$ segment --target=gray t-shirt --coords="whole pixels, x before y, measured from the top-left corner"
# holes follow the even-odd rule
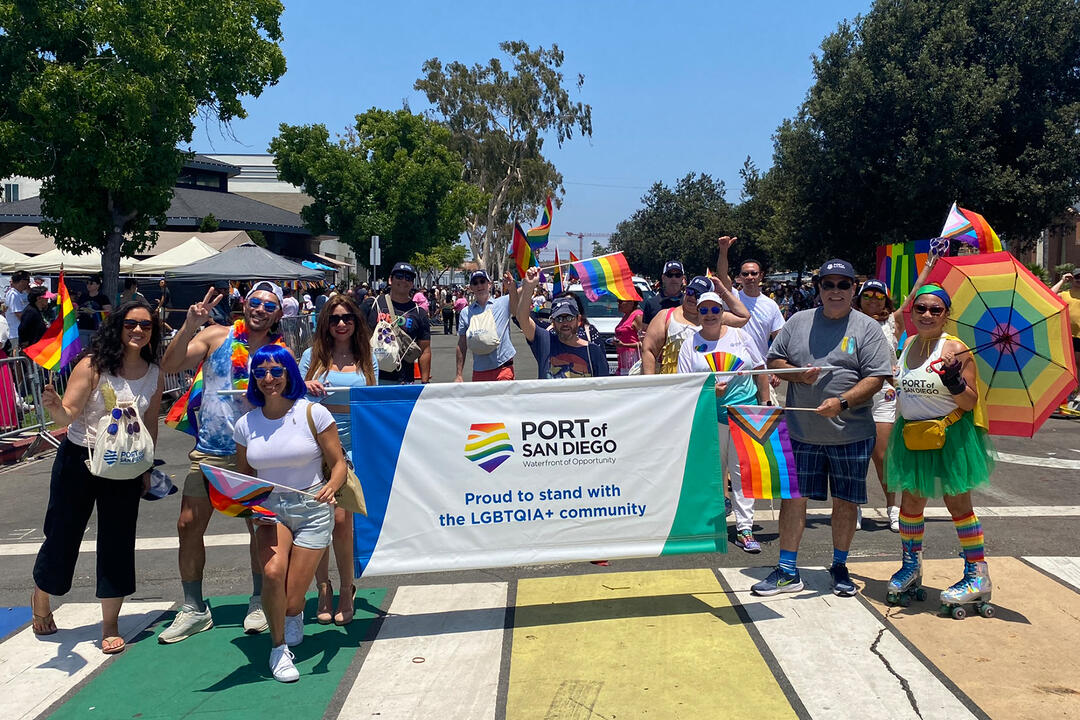
[[[838,370],[822,371],[815,385],[788,383],[786,402],[791,407],[816,408],[826,399],[850,390],[859,381],[868,377],[892,377],[895,360],[876,321],[860,312],[852,311],[843,319],[827,319],[821,308],[799,311],[791,317],[780,331],[768,352],[767,360],[782,359],[797,367],[835,365]],[[841,445],[865,440],[875,436],[876,430],[870,402],[858,407],[853,407],[834,418],[825,418],[809,411],[785,413],[790,436],[803,443],[825,445]]]
[[[510,332],[510,324],[509,295],[505,295],[497,299],[489,298],[486,305],[482,307],[475,302],[469,305],[461,311],[458,323],[458,330],[459,336],[465,336],[468,330],[471,318],[482,313],[490,307],[495,325],[500,335],[500,344],[495,350],[486,355],[478,355],[473,352],[473,371],[485,371],[492,370],[501,366],[514,358],[516,351],[512,343]]]

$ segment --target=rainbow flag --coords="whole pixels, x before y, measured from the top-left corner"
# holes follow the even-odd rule
[[[198,433],[197,413],[202,401],[204,387],[202,367],[200,363],[189,389],[173,404],[165,418],[166,425],[196,437]]]
[[[575,281],[579,279],[575,270],[574,271],[573,263],[579,262],[579,260],[571,250],[569,254],[571,265],[567,272],[568,279]]]
[[[257,478],[200,462],[199,466],[209,483],[208,492],[213,507],[224,514],[233,517],[260,517],[271,518],[276,515],[259,504],[266,500],[272,492],[275,485]]]
[[[56,371],[67,365],[81,350],[75,309],[65,284],[63,271],[60,271],[58,283],[57,300],[60,311],[39,341],[25,348],[24,353],[35,362],[47,370]]]
[[[980,254],[1003,251],[1003,246],[995,231],[989,225],[982,215],[959,207],[953,202],[941,232],[941,237],[955,239],[976,248]]]
[[[546,247],[548,243],[553,213],[552,206],[552,199],[550,195],[546,198],[545,207],[540,225],[529,230],[527,234],[529,244],[533,250],[535,252]]]
[[[557,247],[555,250],[555,265],[552,269],[552,273],[553,295],[558,295],[563,291],[562,278],[562,269],[561,271],[558,249]]]
[[[575,262],[572,266],[579,278],[586,296],[591,301],[596,301],[601,293],[609,292],[620,300],[633,300],[638,301],[642,299],[632,281],[632,273],[622,252],[618,252]]]
[[[876,277],[887,285],[894,302],[899,305],[910,292],[919,274],[928,260],[931,241],[927,239],[909,242],[878,246],[876,253]]]
[[[516,268],[520,279],[524,279],[527,269],[534,266],[540,266],[536,255],[519,223],[515,223],[510,253],[513,257]]]
[[[704,356],[707,363],[712,371],[721,372],[728,371],[726,372],[736,371],[743,367],[744,361],[736,355],[722,351],[715,351]]]
[[[729,427],[740,465],[742,486],[745,497],[759,499],[775,498],[788,499],[800,497],[794,456],[782,408],[750,406],[729,406],[728,411]]]

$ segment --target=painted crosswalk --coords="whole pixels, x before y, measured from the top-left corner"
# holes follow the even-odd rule
[[[96,604],[69,603],[56,608],[57,635],[35,638],[22,608],[0,612],[0,719],[151,718],[316,719],[320,718],[576,720],[590,718],[850,718],[1080,717],[1080,675],[1072,650],[1080,644],[1080,559],[1065,557],[991,558],[996,616],[957,621],[937,616],[937,593],[960,576],[958,560],[927,560],[924,581],[932,598],[903,609],[883,604],[884,586],[896,563],[857,562],[850,569],[862,592],[856,599],[832,596],[824,568],[803,568],[803,592],[758,599],[748,590],[768,569],[741,568],[607,572],[503,581],[360,589],[355,622],[344,628],[307,623],[304,643],[294,648],[301,681],[283,686],[269,676],[267,636],[241,633],[246,597],[212,599],[216,627],[173,646],[154,642],[173,614],[163,602],[128,602],[120,626],[130,648],[109,659],[98,650],[100,610]]]

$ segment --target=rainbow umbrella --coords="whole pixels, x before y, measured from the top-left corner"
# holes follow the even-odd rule
[[[927,282],[939,284],[950,294],[952,305],[946,331],[958,337],[972,350],[978,371],[980,396],[985,400],[991,434],[1031,437],[1077,385],[1067,305],[1009,253],[1004,252],[940,258],[931,272]]]

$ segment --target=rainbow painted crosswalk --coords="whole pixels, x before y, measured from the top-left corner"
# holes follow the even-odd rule
[[[971,718],[1076,717],[1080,707],[1080,676],[1073,650],[1080,645],[1080,559],[1060,557],[990,558],[997,616],[956,621],[935,615],[935,600],[895,609],[883,605],[884,584],[896,565],[891,562],[853,562],[852,575],[863,591],[856,599],[832,596],[825,568],[802,570],[807,589],[798,594],[756,599],[748,590],[767,568],[682,569],[527,578],[516,580],[361,589],[355,622],[345,628],[307,623],[305,641],[294,649],[302,680],[283,686],[269,677],[267,635],[245,636],[240,629],[247,598],[212,599],[216,627],[173,646],[160,646],[153,640],[173,616],[168,602],[128,601],[120,627],[130,645],[124,654],[108,659],[96,649],[97,604],[68,603],[55,610],[59,634],[34,638],[22,609],[0,610],[0,718],[7,720],[112,718],[248,718],[511,719],[564,720],[592,718]],[[932,597],[958,577],[958,560],[929,560],[923,577]]]

